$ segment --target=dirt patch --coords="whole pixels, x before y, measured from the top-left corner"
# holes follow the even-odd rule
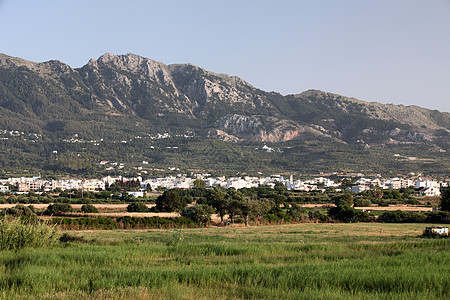
[[[402,205],[394,205],[385,207],[380,206],[362,207],[355,207],[356,209],[363,210],[382,211],[394,211],[398,210],[405,211],[427,212],[432,211],[431,207],[416,206]]]

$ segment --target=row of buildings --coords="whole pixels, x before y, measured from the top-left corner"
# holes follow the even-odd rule
[[[292,175],[287,179],[279,175],[273,175],[269,177],[253,177],[249,176],[241,177],[213,177],[208,174],[195,174],[191,177],[179,174],[178,176],[170,176],[158,178],[152,178],[144,180],[140,177],[133,178],[115,177],[108,176],[100,179],[90,179],[86,180],[76,179],[50,180],[45,180],[39,177],[20,177],[16,178],[0,179],[0,192],[8,192],[12,190],[21,193],[25,193],[30,191],[41,192],[48,192],[56,190],[68,190],[81,189],[85,191],[100,191],[104,190],[117,181],[125,181],[134,180],[140,182],[140,193],[135,194],[139,196],[146,190],[155,190],[159,188],[165,188],[169,189],[174,188],[188,189],[194,187],[195,180],[203,180],[205,187],[221,187],[226,189],[233,188],[237,190],[243,188],[249,188],[261,186],[268,186],[273,188],[278,182],[283,184],[290,190],[307,191],[324,190],[331,187],[338,191],[343,189],[341,182],[336,182],[328,178],[323,177],[319,177],[309,180],[294,180]],[[440,187],[447,187],[449,182],[440,182],[431,180],[419,179],[414,180],[410,179],[397,178],[383,179],[378,178],[372,179],[361,177],[351,186],[351,191],[357,194],[372,188],[389,189],[398,189],[402,188],[413,187],[418,190],[422,195],[431,196],[440,196]],[[347,185],[345,188],[350,189]]]

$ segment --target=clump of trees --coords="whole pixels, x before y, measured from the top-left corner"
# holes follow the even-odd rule
[[[10,216],[15,217],[32,218],[36,218],[36,212],[33,206],[32,205],[28,206],[22,205],[23,204],[19,204],[13,207],[3,209],[0,213],[1,216]]]
[[[53,203],[55,204],[50,204],[44,212],[45,215],[51,215],[63,213],[72,212],[73,210],[72,206],[70,204],[66,203]]]
[[[82,204],[81,211],[84,213],[99,213],[99,211],[94,205],[88,204],[84,204],[83,206]]]
[[[130,204],[127,206],[127,211],[130,212],[138,212],[145,213],[149,211],[149,209],[145,203],[139,202],[135,202]]]
[[[444,188],[446,189],[442,189],[441,196],[440,210],[445,211],[449,212],[450,210],[450,188]]]
[[[379,218],[382,222],[391,223],[443,223],[447,224],[450,223],[450,212],[445,211],[431,212],[419,212],[403,211],[397,210],[399,211],[387,211],[382,214]]]
[[[187,205],[187,200],[185,197],[181,197],[178,193],[171,191],[165,191],[163,194],[156,199],[156,205],[152,210],[152,211],[159,212],[181,212]]]
[[[206,204],[199,204],[194,206],[186,208],[181,212],[181,216],[190,219],[194,222],[198,224],[203,224],[205,225],[211,222],[211,215],[215,212],[214,208]]]
[[[353,197],[349,192],[339,196],[334,197],[335,207],[331,207],[328,211],[328,216],[338,221],[347,223],[354,222],[365,222],[369,221],[374,220],[374,216],[366,212],[363,212],[352,207],[354,203],[353,201]]]

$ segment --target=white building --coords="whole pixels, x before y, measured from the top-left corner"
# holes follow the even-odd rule
[[[355,185],[357,186],[352,186],[351,189],[352,192],[357,194],[368,190],[370,189],[370,186],[366,185]]]
[[[136,198],[140,197],[144,197],[144,192],[140,191],[130,191],[129,190],[128,195],[131,195]]]
[[[421,189],[419,192],[421,196],[439,196],[441,195],[440,190],[439,188],[435,187],[428,187]]]

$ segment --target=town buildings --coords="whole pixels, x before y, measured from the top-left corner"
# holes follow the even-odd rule
[[[163,188],[170,189],[174,188],[187,189],[194,187],[195,180],[199,179],[204,181],[206,187],[221,187],[226,189],[233,188],[237,190],[244,188],[251,188],[261,186],[267,186],[273,188],[277,182],[284,184],[288,190],[306,191],[306,192],[318,190],[323,191],[328,188],[332,188],[338,191],[345,189],[357,194],[374,188],[381,189],[396,189],[412,187],[419,191],[421,195],[428,196],[440,196],[440,188],[448,186],[448,182],[440,182],[427,179],[418,179],[414,180],[395,177],[386,179],[376,178],[373,179],[361,177],[355,181],[353,186],[349,187],[342,187],[339,183],[325,177],[318,177],[307,180],[294,180],[293,175],[286,179],[280,175],[274,175],[267,177],[254,177],[250,176],[225,178],[225,176],[213,177],[209,174],[193,174],[190,176],[179,174],[180,175],[155,178],[151,178],[144,180],[140,177],[132,178],[126,178],[121,176],[115,177],[108,176],[100,179],[94,179],[80,180],[82,179],[45,180],[39,177],[24,177],[4,179],[0,180],[0,192],[7,192],[11,191],[20,193],[37,192],[48,192],[58,190],[76,190],[81,189],[85,191],[95,192],[105,190],[112,184],[118,181],[126,182],[132,180],[140,182],[140,187],[137,192],[143,192],[149,190],[154,190]],[[133,193],[134,196],[141,195],[141,193]]]

